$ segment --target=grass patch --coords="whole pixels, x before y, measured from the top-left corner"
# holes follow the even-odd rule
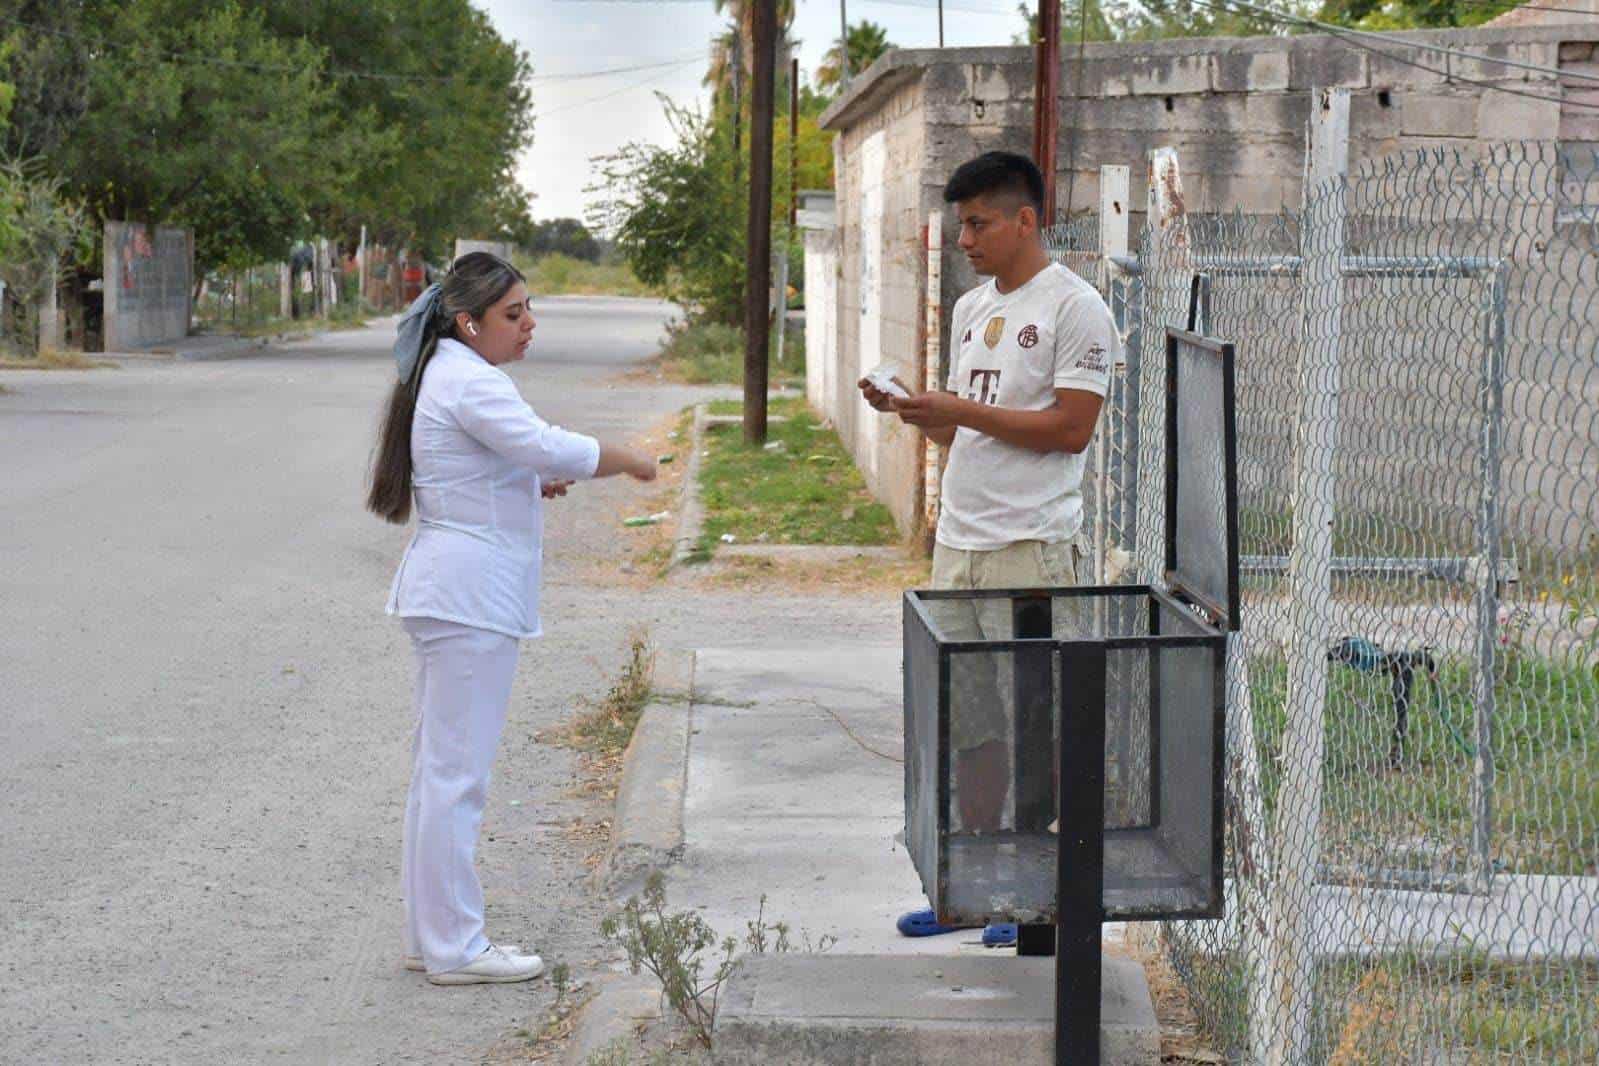
[[[1439,1061],[1481,1063],[1513,1061],[1570,1064],[1594,1062],[1599,1053],[1599,966],[1561,963],[1523,964],[1496,963],[1470,953],[1399,954],[1376,962],[1338,964],[1324,967],[1321,977],[1321,1040],[1329,1066],[1381,1063]]]
[[[0,369],[29,370],[82,370],[117,367],[114,362],[94,358],[79,352],[55,349],[44,349],[34,356],[11,356],[0,358]]]
[[[569,736],[574,746],[602,757],[619,756],[626,748],[650,695],[655,656],[655,651],[644,634],[635,634],[631,639],[628,658],[604,698],[596,703],[586,700],[586,711],[569,725]]]
[[[591,262],[559,253],[549,253],[538,257],[514,256],[515,265],[526,276],[528,288],[533,297],[555,295],[607,295],[631,297],[662,297],[660,291],[640,281],[626,263]]]
[[[822,426],[802,398],[785,398],[771,401],[769,414],[785,416],[786,422],[770,422],[767,448],[749,448],[743,443],[741,425],[708,426],[700,474],[701,495],[706,514],[704,533],[712,547],[725,534],[732,534],[738,542],[801,545],[884,545],[898,542],[898,534],[889,510],[870,496],[862,476],[834,432]]]
[[[743,384],[744,336],[742,328],[716,323],[679,323],[670,328],[660,356],[663,368],[669,376],[690,384]],[[804,385],[806,371],[803,332],[793,329],[785,331],[783,360],[776,359],[776,329],[772,331],[768,375],[769,385]]]
[[[1378,958],[1324,963],[1317,973],[1309,1061],[1338,1066],[1386,1066],[1391,1063],[1496,1063],[1506,1061],[1570,1064],[1594,1062],[1599,1054],[1599,965],[1579,962],[1510,963],[1493,961],[1479,952],[1442,950],[1399,952]],[[1237,954],[1193,953],[1163,936],[1164,953],[1177,971],[1205,1030],[1234,1055],[1242,1055],[1248,1044],[1248,976]]]
[[[1393,719],[1391,681],[1385,673],[1362,673],[1345,666],[1329,664],[1323,813],[1325,862],[1395,867],[1418,866],[1417,850],[1433,868],[1465,871],[1471,834],[1474,731],[1471,665],[1461,658],[1444,657],[1435,682],[1417,673],[1404,761],[1397,770],[1387,765]],[[1599,702],[1599,680],[1583,663],[1559,663],[1521,653],[1507,659],[1496,687],[1492,855],[1506,871],[1521,874],[1594,875],[1599,864],[1599,724],[1593,709]],[[1261,657],[1249,663],[1266,807],[1273,810],[1281,776],[1280,752],[1286,725],[1287,668],[1281,657]]]

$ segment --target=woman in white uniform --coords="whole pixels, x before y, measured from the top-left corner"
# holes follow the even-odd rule
[[[543,973],[543,961],[511,944],[494,944],[484,933],[482,888],[472,865],[492,764],[506,716],[520,640],[538,637],[543,499],[563,495],[573,481],[624,473],[644,482],[655,478],[655,462],[647,456],[548,424],[535,415],[502,367],[524,357],[535,329],[523,276],[492,254],[474,252],[458,259],[445,279],[424,291],[402,317],[395,349],[399,377],[388,403],[367,503],[370,510],[396,525],[408,522],[414,500],[418,528],[396,572],[387,611],[400,617],[415,650],[417,715],[402,856],[406,964],[439,985],[526,981]]]

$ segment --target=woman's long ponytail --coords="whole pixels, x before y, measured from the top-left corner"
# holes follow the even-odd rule
[[[409,379],[395,384],[389,397],[371,473],[366,508],[391,523],[402,525],[409,521],[412,507],[412,467],[411,450],[412,426],[424,375],[441,337],[455,337],[455,316],[463,311],[478,320],[517,282],[526,278],[510,264],[486,252],[471,252],[457,259],[441,285],[439,312],[424,324],[419,358]]]
[[[435,319],[424,324],[424,339],[416,368],[409,380],[396,382],[390,395],[372,470],[370,489],[366,504],[367,508],[390,523],[404,525],[409,521],[412,505],[412,474],[411,441],[414,416],[424,371],[436,349],[440,335],[439,322]]]

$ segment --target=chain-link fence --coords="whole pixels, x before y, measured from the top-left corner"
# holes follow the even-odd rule
[[[1231,1058],[1247,1063],[1599,1062],[1599,180],[1592,160],[1543,142],[1391,155],[1312,191],[1302,212],[1275,216],[1185,216],[1145,231],[1131,269],[1091,272],[1112,298],[1132,343],[1100,428],[1117,460],[1099,464],[1100,556],[1133,547],[1132,578],[1158,579],[1162,532],[1163,330],[1136,327],[1188,321],[1235,344],[1244,624],[1230,656],[1227,783],[1228,909],[1222,922],[1167,924],[1160,936],[1201,1017]],[[1087,252],[1077,224],[1051,242],[1062,262]]]

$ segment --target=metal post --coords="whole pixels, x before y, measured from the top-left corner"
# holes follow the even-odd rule
[[[1166,312],[1167,290],[1175,291],[1178,278],[1186,295],[1190,276],[1185,204],[1178,155],[1172,147],[1154,148],[1148,155],[1147,200],[1148,263],[1142,265],[1142,298],[1148,335],[1142,338],[1146,346],[1130,376],[1137,374],[1138,438],[1136,444],[1137,512],[1134,551],[1138,581],[1158,579],[1164,558],[1163,500],[1164,430],[1164,324],[1155,319]]]
[[[777,31],[776,0],[756,0],[753,10],[753,48],[750,183],[746,233],[747,255],[743,405],[745,443],[760,444],[766,441],[769,344],[768,290],[770,281],[775,52]]]
[[[1036,61],[1033,139],[1033,156],[1043,175],[1045,189],[1042,216],[1039,221],[1041,229],[1055,222],[1055,205],[1060,55],[1060,6],[1058,0],[1039,0],[1038,11],[1040,37],[1035,54]]]
[[[1492,274],[1482,387],[1483,423],[1481,450],[1482,487],[1477,516],[1477,547],[1478,587],[1475,592],[1477,623],[1477,651],[1473,682],[1475,749],[1471,798],[1473,814],[1471,876],[1477,892],[1488,893],[1493,878],[1492,845],[1494,779],[1493,724],[1496,708],[1495,686],[1500,569],[1500,521],[1499,506],[1503,411],[1506,284],[1502,265]]]
[[[1100,1061],[1104,837],[1104,788],[1106,673],[1107,655],[1103,644],[1068,642],[1060,645],[1060,674],[1071,679],[1071,698],[1062,702],[1058,769],[1060,780],[1072,785],[1058,789],[1056,1005],[1055,1066],[1096,1066]]]
[[[1290,600],[1291,637],[1288,652],[1287,724],[1282,743],[1284,765],[1273,836],[1275,860],[1268,950],[1273,969],[1268,1002],[1275,1016],[1251,1019],[1251,1027],[1267,1034],[1266,1066],[1295,1066],[1310,1059],[1315,993],[1314,879],[1319,858],[1327,683],[1326,643],[1332,630],[1330,580],[1335,510],[1333,462],[1339,434],[1341,305],[1343,297],[1342,259],[1345,243],[1349,95],[1346,89],[1314,92],[1310,125],[1310,170],[1305,186],[1299,399],[1296,417]]]
[[[1015,714],[1012,757],[1014,789],[1014,830],[1019,833],[1044,832],[1054,816],[1055,760],[1051,754],[1054,743],[1054,646],[1044,646],[1032,649],[1017,649],[1013,654],[1013,703]],[[1052,601],[1047,592],[1032,596],[1018,596],[1013,602],[1013,634],[1016,639],[1049,640],[1053,635]],[[1045,924],[1021,924],[1018,929],[1018,956],[1046,956],[1056,954],[1057,929]]]
[[[1113,256],[1126,256],[1128,251],[1129,223],[1130,167],[1107,165],[1100,169],[1099,244],[1096,285],[1108,297]],[[1101,416],[1101,425],[1096,433],[1095,464],[1097,482],[1094,530],[1094,584],[1105,584],[1105,559],[1108,550],[1110,495],[1113,479],[1108,468],[1110,438],[1117,429],[1111,424],[1115,413],[1108,410]],[[1112,369],[1113,376],[1124,374],[1127,356],[1122,351]]]
[[[840,0],[840,20],[841,30],[840,45],[841,85],[846,86],[852,75],[849,59],[848,48],[848,27],[846,11],[846,0]]]
[[[943,0],[938,0],[938,48],[945,48],[944,27],[944,9]]]
[[[925,343],[922,388],[926,390],[939,390],[943,387],[941,362],[942,342],[941,266],[943,242],[942,228],[943,212],[935,209],[928,217],[926,246]],[[940,502],[940,445],[924,435],[923,470],[924,485],[923,496],[924,510],[923,519],[927,540],[930,545],[937,525]]]

